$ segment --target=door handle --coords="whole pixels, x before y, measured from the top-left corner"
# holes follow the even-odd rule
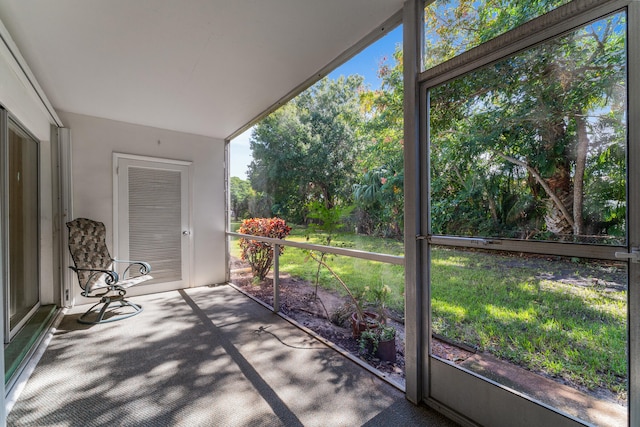
[[[615,257],[619,259],[627,259],[634,263],[640,263],[640,250],[637,248],[632,248],[630,252],[615,252]]]
[[[182,232],[182,235],[187,236],[188,236],[192,233],[190,231],[186,230]]]

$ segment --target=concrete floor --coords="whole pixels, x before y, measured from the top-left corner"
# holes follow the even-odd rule
[[[403,393],[321,343],[229,286],[198,288],[130,298],[143,306],[144,311],[137,316],[121,321],[98,325],[81,325],[75,321],[86,307],[78,307],[68,313],[60,323],[47,349],[8,417],[8,426],[345,426],[452,426],[457,425],[428,408],[414,406],[405,399]]]

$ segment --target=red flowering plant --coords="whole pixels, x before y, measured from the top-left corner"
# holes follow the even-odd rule
[[[240,238],[239,243],[242,250],[241,259],[247,261],[250,265],[254,279],[264,280],[270,270],[273,260],[274,252],[272,244],[255,240],[251,240],[244,238]],[[243,220],[238,232],[244,234],[274,238],[283,239],[289,234],[291,229],[282,218],[254,218]],[[284,247],[280,246],[279,251],[280,255],[284,250]]]

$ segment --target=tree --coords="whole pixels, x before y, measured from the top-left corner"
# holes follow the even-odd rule
[[[232,212],[235,220],[239,218],[245,218],[249,213],[249,203],[251,196],[255,193],[252,189],[250,183],[237,177],[231,177],[230,182],[230,200]]]
[[[357,75],[335,80],[323,79],[255,126],[250,143],[254,160],[249,167],[249,177],[253,188],[269,195],[273,200],[272,212],[291,221],[302,222],[305,218],[304,206],[310,201],[317,200],[329,208],[341,203],[348,204],[355,175],[354,166],[362,145],[358,131],[360,124],[359,94],[363,78]]]
[[[299,180],[303,169],[304,155],[305,127],[298,117],[298,112],[294,103],[288,103],[264,119],[254,128],[250,143],[253,159],[249,167],[248,175],[252,188],[263,195],[262,200],[270,200],[269,213],[284,217],[291,221],[300,222],[302,217],[301,207],[304,203],[304,197],[300,190]]]
[[[367,143],[360,162],[361,173],[354,187],[354,198],[360,210],[361,218],[358,228],[368,234],[374,233],[392,237],[402,237],[403,231],[404,205],[403,104],[403,72],[401,47],[397,47],[393,57],[394,62],[391,66],[384,62],[380,66],[378,73],[382,81],[381,89],[364,93],[361,98],[363,109],[367,118],[364,127]]]

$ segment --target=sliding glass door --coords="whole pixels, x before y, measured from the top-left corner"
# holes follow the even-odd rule
[[[9,341],[39,306],[40,298],[39,269],[39,205],[38,142],[13,121],[4,113],[2,139],[4,180],[3,189],[5,199],[3,217],[7,239],[4,243],[5,247],[5,284],[4,288],[5,304],[5,341]]]

